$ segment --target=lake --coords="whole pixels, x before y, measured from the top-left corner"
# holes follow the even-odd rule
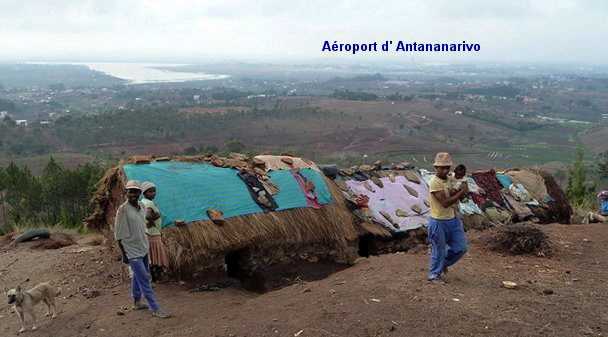
[[[90,70],[98,71],[117,78],[125,80],[130,84],[156,83],[171,82],[181,82],[207,80],[215,80],[227,78],[230,75],[216,74],[211,74],[200,72],[191,72],[173,71],[169,69],[188,65],[186,64],[148,63],[126,63],[104,62],[85,63],[81,62],[26,62],[30,64],[66,64],[87,66]]]
[[[141,63],[81,63],[96,71],[102,72],[111,76],[126,80],[131,84],[171,82],[182,82],[204,80],[212,80],[223,79],[229,77],[228,75],[200,73],[198,72],[190,72],[172,71],[167,68],[183,66],[186,64],[163,64]]]

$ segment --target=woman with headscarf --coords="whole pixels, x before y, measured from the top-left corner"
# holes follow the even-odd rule
[[[156,186],[151,182],[144,182],[142,185],[143,197],[141,201],[146,210],[146,233],[148,237],[149,245],[150,271],[153,282],[157,282],[161,277],[164,271],[169,265],[165,247],[162,241],[161,230],[161,224],[162,224],[160,212],[154,201],[156,194]]]

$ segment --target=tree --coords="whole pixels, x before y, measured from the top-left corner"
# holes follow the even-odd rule
[[[189,146],[183,150],[183,154],[186,155],[194,155],[198,153],[200,151],[194,146]]]
[[[606,151],[598,155],[598,161],[597,168],[600,178],[608,178],[608,151]]]
[[[241,152],[245,149],[245,145],[236,139],[232,139],[225,143],[225,146],[227,150],[227,151],[232,152],[237,152],[237,153]]]
[[[6,169],[0,170],[0,190],[4,190],[4,199],[8,207],[8,219],[11,224],[60,224],[67,227],[76,227],[81,225],[83,219],[90,211],[89,201],[95,189],[95,185],[103,173],[103,168],[95,164],[87,164],[72,170],[63,168],[51,157],[41,176],[33,176],[27,167],[20,168],[12,162]]]
[[[42,187],[42,195],[44,211],[47,220],[52,224],[59,222],[59,217],[61,213],[61,204],[65,197],[64,193],[64,175],[63,168],[59,165],[57,163],[52,156],[51,156],[47,165],[44,169],[40,180]]]
[[[569,200],[575,204],[579,205],[583,204],[588,197],[592,194],[594,187],[588,187],[587,184],[586,169],[584,165],[584,151],[582,147],[578,147],[575,161],[569,170],[567,193]]]

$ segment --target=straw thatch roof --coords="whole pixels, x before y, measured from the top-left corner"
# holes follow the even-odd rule
[[[183,270],[219,253],[232,251],[251,246],[270,246],[286,244],[325,243],[335,249],[345,248],[348,242],[357,239],[358,233],[352,213],[347,208],[343,197],[335,184],[325,178],[333,199],[331,203],[318,209],[308,208],[301,208],[226,218],[223,225],[216,225],[210,220],[193,222],[183,226],[175,226],[163,229],[163,240],[168,248],[169,257],[174,270]],[[110,230],[113,223],[116,210],[125,199],[123,190],[126,178],[121,165],[109,170],[100,182],[98,190],[93,200],[94,212],[86,221],[88,227],[99,230]],[[214,157],[181,157],[172,160],[199,162],[206,162],[210,159],[223,166],[230,159]],[[128,161],[141,163],[150,162],[139,158]],[[240,165],[249,159],[239,158],[236,164]]]

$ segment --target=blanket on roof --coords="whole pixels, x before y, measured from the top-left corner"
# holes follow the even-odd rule
[[[523,170],[509,170],[505,174],[512,178],[513,183],[518,183],[525,187],[525,189],[531,194],[532,198],[540,202],[547,202],[550,198],[545,185],[544,179],[538,174],[530,170],[525,169]]]
[[[230,168],[222,168],[204,163],[172,162],[155,162],[145,165],[126,164],[122,167],[129,180],[150,181],[157,185],[157,195],[155,201],[162,215],[162,226],[166,227],[174,224],[175,220],[182,220],[188,222],[204,220],[210,220],[206,213],[206,209],[214,209],[222,211],[225,218],[263,212],[259,205],[253,200],[245,184],[237,175],[237,170]],[[269,172],[270,179],[280,190],[273,198],[278,205],[277,211],[307,207],[307,198],[289,169]],[[299,172],[315,185],[315,192],[321,205],[330,203],[332,199],[329,189],[322,175],[318,172],[309,168],[303,168]]]
[[[502,207],[506,207],[501,192],[502,186],[496,177],[496,174],[494,170],[489,170],[491,171],[477,172],[472,173],[472,176],[478,186],[482,188],[485,192],[484,198],[479,197],[474,194],[473,198],[478,205],[483,206],[482,199],[488,199],[494,202]]]
[[[299,157],[283,156],[269,155],[258,155],[253,158],[261,160],[265,163],[266,170],[286,170],[294,168],[309,168],[320,172],[320,170],[314,162],[308,161],[303,159]],[[284,158],[290,160],[294,163],[289,165],[283,161]]]
[[[375,184],[370,180],[365,181],[349,180],[345,182],[350,191],[356,195],[366,195],[369,199],[368,205],[371,215],[375,221],[381,224],[393,232],[401,232],[421,227],[427,225],[429,208],[424,202],[429,193],[427,185],[423,182],[419,184],[411,182],[405,177],[397,174],[394,178],[396,182],[391,182],[390,178],[386,177],[379,178],[383,186],[383,188]],[[404,185],[415,191],[416,197],[410,193]],[[411,208],[415,206],[419,207],[420,212],[419,214]],[[407,216],[401,216],[407,214]]]

